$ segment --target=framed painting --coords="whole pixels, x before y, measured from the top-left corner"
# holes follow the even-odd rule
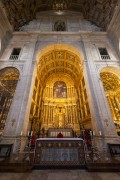
[[[54,90],[53,95],[53,97],[56,98],[66,98],[67,96],[67,89],[66,84],[62,81],[57,81],[54,85],[53,92]]]

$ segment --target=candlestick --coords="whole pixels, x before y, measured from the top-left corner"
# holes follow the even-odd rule
[[[102,135],[101,131],[99,131],[100,137]]]
[[[33,132],[32,130],[31,132],[31,136],[32,136]]]
[[[95,137],[95,132],[93,130],[93,134]]]
[[[90,136],[92,137],[93,136],[93,132],[91,130],[90,132]]]

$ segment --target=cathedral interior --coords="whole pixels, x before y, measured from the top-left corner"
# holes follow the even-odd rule
[[[0,3],[0,161],[4,160],[8,158],[10,162],[16,162],[24,160],[30,160],[36,167],[55,166],[87,166],[88,162],[96,163],[97,162],[120,162],[120,27],[120,2],[117,0],[30,0],[1,0]]]

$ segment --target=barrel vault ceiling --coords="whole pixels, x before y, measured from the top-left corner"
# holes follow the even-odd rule
[[[22,26],[35,18],[37,12],[52,10],[52,6],[48,3],[51,2],[51,4],[53,0],[1,0],[3,4],[3,8],[4,8],[7,14],[7,16],[11,25],[13,26],[14,30],[17,30]],[[68,8],[68,10],[72,11],[81,12],[84,16],[84,18],[90,21],[100,27],[104,29],[102,30],[106,30],[111,20],[114,13],[115,8],[117,5],[118,0],[70,0],[67,2],[71,4],[70,5]]]

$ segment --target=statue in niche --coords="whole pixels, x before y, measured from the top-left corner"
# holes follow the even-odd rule
[[[54,30],[57,31],[65,31],[66,30],[65,26],[65,22],[60,20],[59,20],[55,22],[54,26]]]
[[[64,128],[65,124],[65,111],[64,107],[60,106],[57,106],[54,113],[56,114],[54,114],[54,118],[53,127],[56,128]]]

